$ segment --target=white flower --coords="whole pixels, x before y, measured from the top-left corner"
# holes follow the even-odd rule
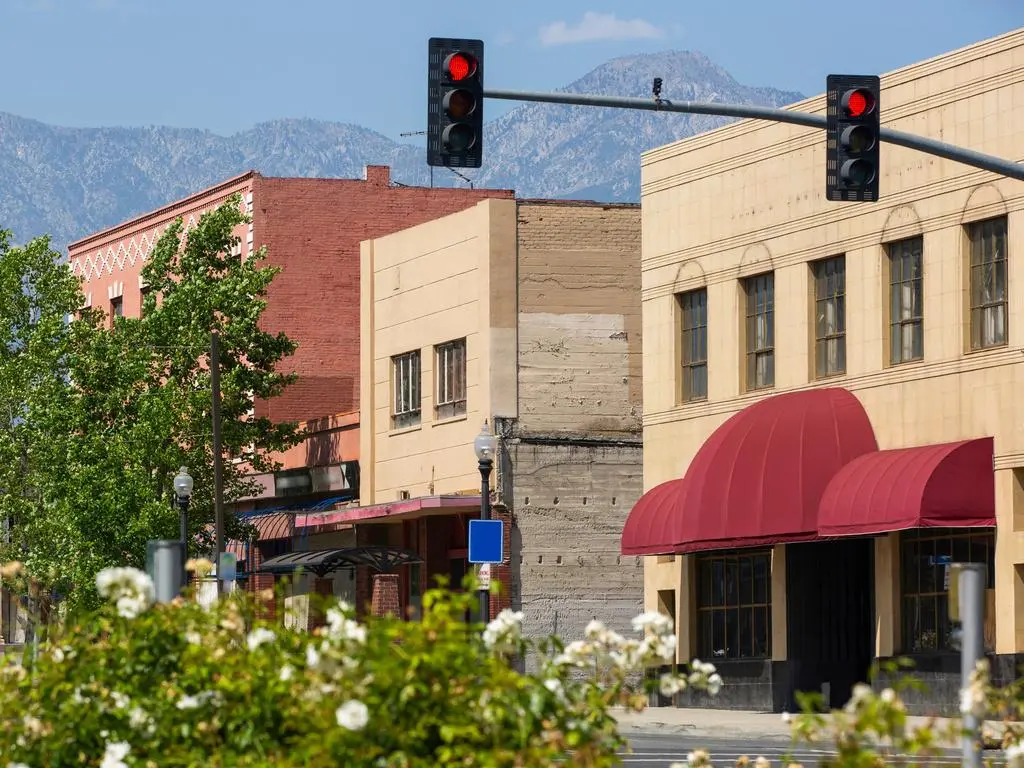
[[[134,618],[151,606],[156,598],[153,582],[145,572],[131,567],[116,567],[102,570],[96,575],[96,584],[99,594],[106,599],[115,603],[118,614],[125,618]]]
[[[185,638],[188,643],[194,645],[202,645],[203,639],[200,633],[193,630],[185,632]]]
[[[128,707],[130,703],[130,698],[126,695],[120,692],[115,691],[111,693],[111,697],[113,700],[116,708],[123,709]]]
[[[589,644],[584,641],[576,640],[565,647],[564,651],[553,659],[553,663],[558,666],[571,666],[580,667],[585,666],[591,653]]]
[[[64,661],[65,657],[65,652],[60,646],[56,646],[51,649],[51,656],[55,662],[60,663]]]
[[[696,673],[705,676],[710,676],[716,672],[716,668],[713,663],[704,662],[697,658],[694,658],[690,665],[690,669]]]
[[[1008,768],[1021,768],[1024,764],[1024,746],[1020,743],[1013,743],[1005,748],[1004,755],[1007,762]]]
[[[754,762],[755,768],[770,768],[771,762],[763,756],[758,756]]]
[[[198,708],[203,704],[215,698],[215,692],[210,691],[206,691],[195,695],[185,695],[180,698],[176,705],[179,710],[185,710]]]
[[[793,717],[789,712],[783,712],[781,716],[783,723],[788,724],[792,723]]]
[[[700,766],[705,766],[710,765],[710,758],[708,753],[702,749],[698,749],[689,753],[687,757],[687,762],[691,768],[696,768]]]
[[[327,634],[332,640],[344,642],[365,643],[366,637],[366,628],[358,622],[347,617],[342,610],[331,608],[326,613]]]
[[[881,700],[890,705],[894,703],[897,698],[894,689],[887,687],[881,692],[880,696]]]
[[[719,693],[723,683],[721,676],[717,673],[713,673],[708,677],[707,684],[707,690],[710,695],[715,696]]]
[[[673,696],[685,689],[686,685],[685,679],[673,673],[666,673],[660,676],[659,686],[659,690],[662,696],[669,697]]]
[[[321,657],[319,651],[312,645],[308,645],[306,648],[306,663],[308,667],[315,668],[319,665]]]
[[[960,697],[960,710],[962,715],[972,715],[978,719],[983,719],[987,713],[987,709],[984,690],[981,686],[975,685],[970,685],[961,690]]]
[[[562,682],[557,678],[549,678],[545,680],[544,685],[547,690],[559,697],[561,697],[564,692]]]
[[[127,742],[115,742],[107,744],[100,768],[128,768],[127,763],[124,762],[124,758],[129,754],[131,748]]]
[[[263,644],[273,642],[277,635],[272,631],[266,628],[259,627],[254,629],[248,634],[247,641],[248,647],[250,651],[254,651]]]
[[[144,730],[148,733],[152,733],[155,729],[155,724],[146,711],[139,707],[134,707],[129,714],[129,722],[132,727],[139,730]]]
[[[8,763],[6,768],[31,768],[27,764],[18,762],[16,763]]]
[[[351,700],[338,707],[335,713],[337,724],[341,727],[354,731],[362,730],[367,725],[369,718],[368,708],[361,701]]]
[[[600,638],[606,630],[605,624],[596,619],[594,619],[588,623],[584,631],[584,634],[588,639],[595,640]]]
[[[641,632],[647,630],[651,631],[657,635],[667,634],[674,629],[673,623],[670,617],[657,611],[648,611],[637,616],[632,620],[632,624],[634,631]]]
[[[285,665],[280,669],[279,674],[279,679],[284,682],[292,679],[294,673],[294,669],[289,665]]]
[[[523,613],[506,608],[501,611],[496,618],[489,622],[483,633],[483,640],[486,646],[498,652],[509,652],[514,650],[516,642],[521,634],[521,623],[523,619]]]
[[[664,635],[651,634],[645,637],[641,645],[640,652],[643,657],[652,657],[657,660],[672,663],[675,659],[675,655],[677,638],[674,634]]]

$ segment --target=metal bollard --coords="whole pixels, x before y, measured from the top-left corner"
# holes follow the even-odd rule
[[[150,540],[147,544],[147,571],[154,584],[155,590],[155,597],[158,602],[166,603],[171,601],[181,593],[184,585],[182,579],[184,571],[184,550],[183,541],[176,540]]]

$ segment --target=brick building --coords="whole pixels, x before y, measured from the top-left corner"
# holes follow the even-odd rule
[[[308,422],[319,434],[281,458],[285,466],[272,476],[261,477],[266,493],[236,506],[262,531],[259,543],[232,545],[252,570],[266,557],[288,551],[297,544],[294,520],[295,509],[318,509],[359,495],[357,416],[360,405],[360,243],[462,210],[488,198],[515,198],[512,190],[437,189],[393,184],[387,166],[366,166],[365,179],[271,178],[252,170],[152,212],[78,240],[69,246],[70,269],[82,278],[86,305],[103,309],[110,315],[138,316],[144,291],[139,272],[161,233],[180,216],[188,229],[205,213],[237,193],[252,222],[237,229],[242,254],[248,257],[266,245],[268,263],[283,268],[270,287],[262,325],[270,333],[284,332],[298,344],[296,353],[283,363],[300,377],[281,397],[255,404],[255,414],[277,421]],[[265,586],[266,578],[251,579],[253,586]]]

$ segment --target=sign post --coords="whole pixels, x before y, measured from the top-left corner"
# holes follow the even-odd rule
[[[470,519],[469,524],[469,550],[468,559],[471,564],[478,564],[478,585],[481,595],[481,612],[489,603],[489,593],[491,581],[491,565],[501,564],[503,560],[504,544],[504,525],[502,520],[488,519]],[[481,618],[486,622],[490,618],[485,614]]]

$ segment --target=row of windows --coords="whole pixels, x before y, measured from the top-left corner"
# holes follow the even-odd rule
[[[769,551],[725,552],[696,555],[697,655],[701,658],[731,659],[771,657],[771,555]],[[900,540],[901,644],[903,653],[953,651],[948,604],[950,562],[979,562],[987,565],[987,589],[994,589],[995,533],[990,529],[968,531],[945,529],[922,529],[901,533]]]
[[[1008,335],[1007,246],[1007,219],[1002,217],[969,224],[965,227],[970,244],[969,279],[970,346],[973,351],[1007,344]],[[889,364],[896,365],[924,359],[923,300],[923,241],[920,236],[887,244],[889,308]],[[824,378],[846,373],[846,263],[844,254],[810,263],[813,285],[813,353],[815,378]],[[741,332],[745,361],[743,379],[747,392],[775,386],[774,336],[774,272],[767,272],[742,280],[746,312]],[[681,323],[681,397],[684,402],[706,399],[708,382],[708,312],[706,287],[678,294]]]
[[[434,368],[435,374],[434,401],[435,419],[442,420],[462,415],[467,412],[466,393],[466,338],[434,346]],[[392,357],[392,429],[398,429],[421,424],[421,350],[412,350]]]

